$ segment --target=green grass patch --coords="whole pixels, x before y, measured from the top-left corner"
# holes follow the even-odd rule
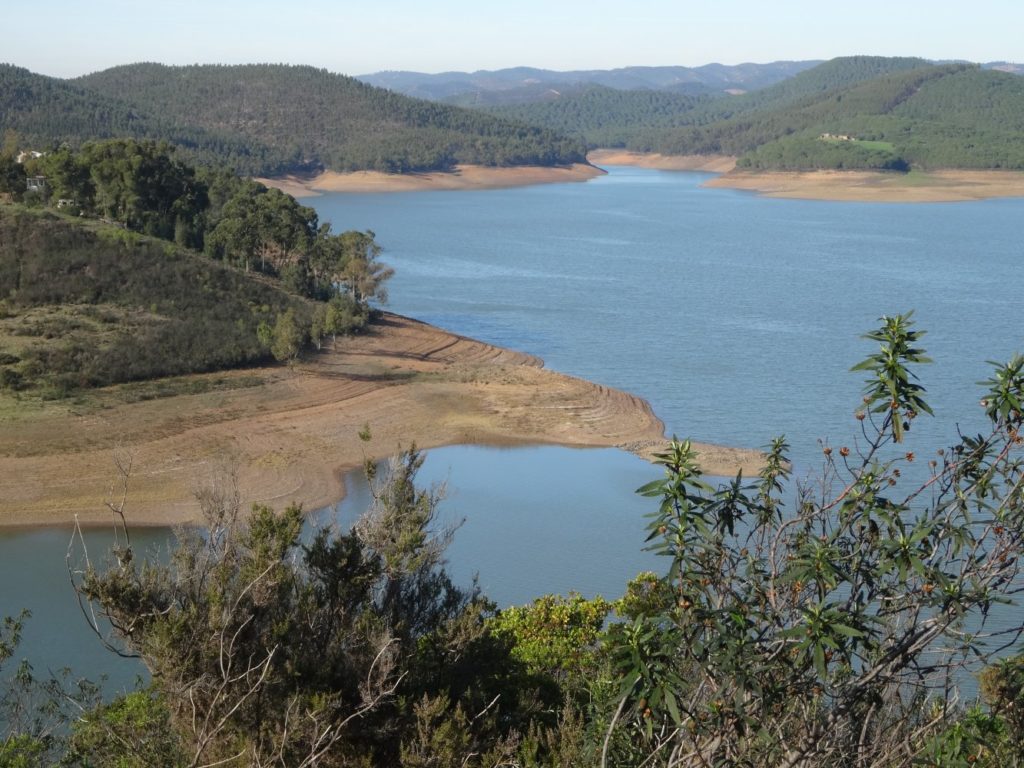
[[[895,146],[892,142],[876,140],[865,140],[855,139],[854,143],[859,146],[868,149],[891,152],[895,152]]]
[[[97,391],[95,400],[100,401],[106,400],[124,403],[132,403],[185,395],[197,395],[215,392],[223,392],[262,386],[266,381],[262,376],[251,374],[228,376],[218,375],[184,376],[123,384]]]

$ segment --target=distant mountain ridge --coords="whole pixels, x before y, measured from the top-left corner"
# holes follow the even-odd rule
[[[695,67],[675,66],[633,66],[614,69],[576,70],[561,71],[523,66],[495,70],[457,71],[426,73],[411,71],[383,71],[356,76],[361,81],[411,96],[465,106],[496,106],[544,101],[567,93],[575,93],[589,86],[602,86],[619,90],[653,90],[673,92],[691,96],[733,94],[762,90],[823,64],[824,60],[783,60],[765,63],[744,63],[733,65],[713,63]],[[980,64],[983,69],[992,69],[1024,75],[1024,64],[997,61]],[[950,63],[970,63],[963,61],[933,62],[929,64]],[[843,58],[893,58],[889,57],[838,57]]]
[[[822,63],[822,61],[780,61],[763,64],[751,63],[728,65],[713,63],[697,67],[669,66],[636,66],[607,70],[560,71],[528,67],[431,74],[406,71],[387,71],[357,76],[360,81],[416,97],[442,101],[463,98],[471,94],[493,93],[540,86],[553,87],[599,85],[620,90],[666,90],[692,94],[722,92],[732,89],[748,91],[767,87]]]

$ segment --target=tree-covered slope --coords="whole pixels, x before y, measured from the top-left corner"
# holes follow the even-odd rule
[[[292,167],[295,158],[288,158],[257,141],[231,134],[211,132],[197,126],[169,119],[162,110],[145,110],[131,104],[115,93],[108,95],[98,93],[71,82],[36,74],[22,68],[0,63],[0,131],[14,135],[20,147],[44,148],[65,143],[76,147],[89,140],[116,138],[151,139],[167,141],[180,147],[194,160],[227,164],[244,172],[260,172],[270,174]]]
[[[872,82],[795,112],[774,114],[777,132],[746,152],[739,162],[741,166],[770,169],[843,168],[923,168],[1024,169],[1024,145],[1019,141],[1024,123],[1024,80],[1014,75],[972,67],[951,65]],[[851,137],[847,142],[821,138],[826,133]]]
[[[324,338],[357,332],[372,318],[371,302],[386,302],[385,283],[394,272],[376,259],[381,254],[372,232],[349,231],[338,234],[288,195],[222,169],[194,168],[179,160],[168,144],[117,139],[85,143],[80,149],[61,148],[20,164],[0,151],[0,378],[0,390],[51,389],[59,394],[73,389],[246,365],[271,357],[292,360],[310,343],[318,348]],[[47,180],[42,188],[26,190],[24,169]],[[23,169],[22,175],[2,172],[12,168]]]
[[[258,327],[289,309],[306,316],[312,313],[311,304],[269,283],[169,243],[105,225],[66,218],[51,213],[0,206],[0,338],[0,389],[31,389],[61,393],[78,388],[248,365],[269,357],[257,334]]]
[[[562,133],[583,135],[589,147],[622,147],[638,129],[678,125],[685,122],[685,116],[708,101],[708,97],[695,97],[661,91],[643,90],[617,90],[602,86],[589,87],[565,94],[557,93],[543,101],[490,108],[492,114],[533,123]]]
[[[607,87],[593,86],[564,93],[549,94],[535,102],[482,108],[494,114],[529,122],[565,133],[583,135],[590,146],[628,147],[671,154],[710,153],[740,154],[754,148],[767,136],[774,137],[778,130],[773,126],[784,122],[775,116],[818,104],[824,96],[882,78],[932,69],[924,59],[856,56],[834,59],[759,91],[735,96],[695,96],[652,90],[616,90]],[[749,115],[749,122],[739,122]]]
[[[674,131],[666,131],[652,136],[652,142],[668,154],[713,153],[744,155],[771,141],[809,130],[815,138],[822,133],[851,134],[853,123],[861,123],[865,115],[885,115],[908,98],[926,82],[963,69],[963,65],[948,65],[944,67],[924,67],[882,76],[849,87],[832,89],[823,93],[806,96],[794,101],[778,100],[758,109],[744,109],[730,117],[686,126]]]
[[[921,58],[906,57],[850,56],[835,58],[764,89],[711,103],[694,116],[694,122],[706,122],[712,119],[720,119],[765,109],[777,109],[816,100],[825,94],[896,73],[931,67],[929,62]]]
[[[361,83],[355,79],[305,66],[268,65],[171,67],[157,64],[136,64],[114,68],[74,80],[76,85],[105,97],[119,97],[148,112],[160,114],[174,123],[241,138],[271,148],[276,155],[298,166],[320,165],[337,170],[372,169],[399,172],[450,168],[460,162],[501,166],[529,164],[550,165],[584,161],[583,149],[578,142],[543,129],[458,108],[413,99]]]
[[[750,107],[750,98],[765,99],[768,92],[737,98],[740,108],[725,116],[719,101],[695,109],[684,118],[689,124],[674,128],[636,131],[627,144],[632,149],[670,154],[727,154],[739,156],[739,166],[756,169],[806,170],[822,168],[854,168],[904,170],[912,167],[927,168],[1024,169],[1024,149],[1019,138],[1024,127],[1024,78],[967,64],[912,66],[914,60],[900,60],[900,66],[880,76],[829,89],[825,85],[838,80],[812,71],[793,79],[763,102]],[[824,91],[805,87],[798,99],[793,82],[813,77]],[[836,73],[834,61],[826,67]]]

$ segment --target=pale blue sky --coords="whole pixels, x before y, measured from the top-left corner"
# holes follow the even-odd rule
[[[309,64],[352,75],[387,69],[428,71],[490,69],[519,65],[556,69],[602,69],[633,65],[685,65],[821,58],[853,54],[912,55],[935,59],[999,60],[1024,61],[1024,0],[702,0],[640,0],[626,1],[533,0],[499,3],[482,0],[299,0],[295,3],[265,0],[46,0],[2,0],[0,13],[5,31],[0,40],[0,59],[44,74],[67,77],[140,60],[173,64],[268,62]]]

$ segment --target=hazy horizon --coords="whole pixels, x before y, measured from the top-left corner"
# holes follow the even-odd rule
[[[267,59],[243,61],[190,61],[174,62],[143,59],[118,62],[105,67],[66,75],[54,74],[36,69],[18,61],[0,60],[0,64],[8,64],[28,69],[35,73],[65,79],[73,79],[116,67],[145,63],[163,65],[171,67],[188,66],[234,66],[259,65],[308,66],[356,78],[390,72],[404,72],[435,76],[447,74],[472,74],[519,69],[530,69],[554,72],[566,72],[611,71],[640,68],[680,67],[694,69],[710,66],[760,66],[783,62],[799,62],[815,60],[826,61],[836,58],[859,56],[914,56],[910,54],[878,54],[858,52],[854,53],[841,53],[825,58],[724,61],[710,61],[699,64],[655,64],[639,63],[605,67],[577,67],[570,69],[560,69],[524,63],[492,68],[448,69],[434,71],[423,69],[390,69],[344,72],[308,61],[276,61]],[[976,60],[961,58],[930,59],[926,57],[917,57],[938,63],[961,62],[977,64],[1007,63],[1024,65],[1024,57],[1018,60],[1010,59],[992,59]]]
[[[263,0],[169,0],[143,5],[125,0],[98,0],[85,6],[69,0],[52,0],[43,16],[26,4],[4,9],[5,25],[20,32],[6,40],[0,59],[44,75],[74,77],[124,64],[147,61],[178,65],[198,63],[236,64],[262,62],[305,64],[352,76],[384,71],[469,72],[526,66],[559,71],[617,69],[632,66],[687,66],[829,59],[847,55],[916,56],[927,59],[984,62],[1024,60],[1019,31],[1024,24],[1024,3],[993,0],[982,9],[947,0],[892,2],[864,0],[855,7],[792,0],[766,4],[745,0],[721,0],[714,4],[696,5],[660,0],[642,0],[624,13],[620,4],[566,0],[558,4],[522,0],[513,7],[481,6],[468,0],[441,0],[428,6],[408,0],[397,0],[375,5],[347,0],[310,0],[298,9]]]

